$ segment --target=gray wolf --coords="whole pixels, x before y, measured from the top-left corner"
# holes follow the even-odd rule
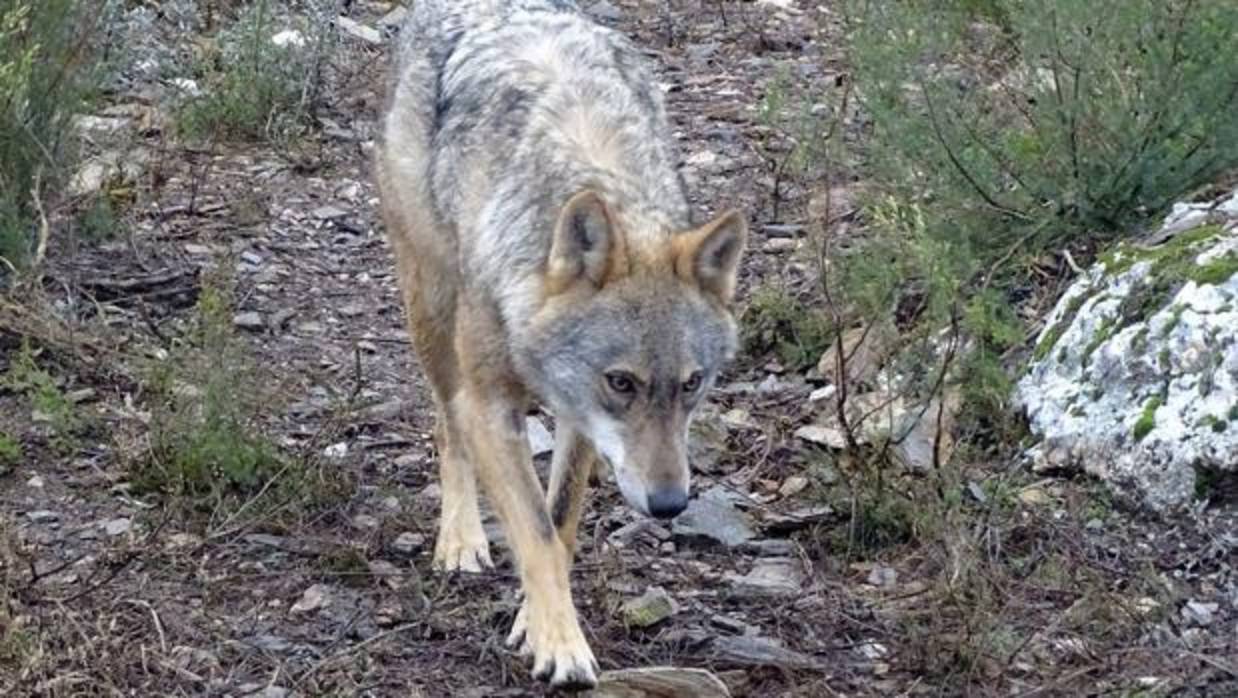
[[[736,348],[736,330],[730,306],[748,230],[742,214],[730,210],[704,223],[693,221],[659,87],[639,51],[620,34],[592,23],[568,0],[418,0],[401,30],[375,163],[387,235],[393,249],[412,344],[433,392],[443,502],[434,563],[443,570],[478,571],[492,564],[479,513],[477,481],[498,514],[513,550],[524,599],[508,641],[533,655],[534,675],[559,688],[591,687],[596,681],[597,664],[580,627],[569,589],[569,573],[583,499],[596,456],[609,465],[627,503],[648,516],[672,518],[686,507],[689,493],[687,434],[692,413]],[[525,414],[538,404],[555,415],[556,431],[549,483],[544,492],[534,469],[525,434]]]

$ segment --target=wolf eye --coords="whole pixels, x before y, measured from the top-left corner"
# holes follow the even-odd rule
[[[700,371],[698,371],[691,374],[687,380],[682,385],[682,390],[686,393],[695,393],[700,387],[702,383],[702,375]]]
[[[611,390],[621,394],[626,394],[634,392],[635,388],[635,384],[633,379],[629,374],[622,372],[612,372],[605,375],[607,383]]]

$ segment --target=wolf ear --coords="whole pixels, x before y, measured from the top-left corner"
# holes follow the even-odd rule
[[[576,281],[587,280],[595,286],[601,286],[604,281],[621,272],[623,240],[616,230],[606,205],[596,192],[587,190],[573,196],[564,206],[557,221],[547,266],[547,275],[552,291],[563,290]]]
[[[739,263],[746,245],[747,235],[747,224],[742,214],[734,209],[722,214],[701,228],[683,235],[676,240],[676,252],[675,269],[680,278],[695,283],[705,292],[712,295],[723,304],[729,304],[733,297],[737,279]]]

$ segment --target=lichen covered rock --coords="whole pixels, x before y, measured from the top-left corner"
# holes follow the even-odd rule
[[[1212,204],[1184,204],[1176,206],[1155,238],[1165,241],[1153,247],[1121,244],[1073,283],[1052,312],[1037,342],[1030,369],[1017,386],[1016,401],[1029,417],[1031,429],[1041,440],[1030,452],[1036,469],[1082,469],[1110,483],[1120,495],[1160,513],[1186,506],[1213,475],[1238,472],[1238,191]]]

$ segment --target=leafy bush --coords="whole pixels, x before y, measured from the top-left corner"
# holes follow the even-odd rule
[[[0,0],[0,256],[10,264],[0,263],[0,277],[11,266],[18,267],[26,262],[38,237],[42,215],[36,203],[69,175],[77,153],[70,122],[94,99],[105,75],[99,49],[109,13],[92,3],[82,3],[75,0]]]
[[[156,363],[146,384],[150,409],[149,453],[132,464],[135,484],[144,490],[160,492],[192,511],[233,516],[243,510],[258,516],[333,499],[344,485],[342,475],[315,472],[310,462],[278,447],[263,433],[261,416],[273,405],[273,378],[255,365],[243,340],[236,335],[232,322],[233,305],[230,287],[215,277],[203,286],[190,330],[167,358]]]
[[[7,388],[25,395],[38,420],[46,424],[50,431],[49,442],[61,453],[73,452],[78,446],[77,439],[86,424],[77,407],[60,388],[55,377],[37,363],[35,352],[28,341],[23,341],[20,351],[15,355],[2,383]],[[0,452],[5,449],[0,444]],[[0,461],[4,455],[0,453]]]
[[[874,122],[875,167],[908,201],[923,201],[934,236],[952,241],[982,259],[997,260],[1009,244],[1026,239],[1031,252],[1088,231],[1104,238],[1129,230],[1238,162],[1238,66],[1231,49],[1238,32],[1238,8],[1227,2],[1044,0],[975,3],[865,2],[858,10],[852,36],[860,95]],[[1005,18],[1005,27],[975,21],[975,5],[984,6],[980,16]]]
[[[951,361],[950,375],[976,415],[987,423],[1005,412],[1011,354],[1030,334],[1014,311],[1038,283],[1027,270],[1066,246],[1089,254],[1161,213],[1168,205],[1238,164],[1238,62],[1232,58],[1232,42],[1238,34],[1238,10],[1232,3],[1070,0],[921,2],[852,2],[852,48],[857,96],[871,120],[870,175],[887,189],[869,208],[867,237],[846,256],[838,283],[859,324],[895,315],[908,343],[900,359],[911,392],[940,390],[943,359]]]
[[[216,38],[218,49],[196,67],[203,94],[191,98],[182,105],[177,122],[182,135],[191,138],[221,137],[286,142],[303,132],[312,119],[322,86],[322,70],[335,49],[337,36],[329,19],[334,19],[337,0],[320,0],[310,4],[320,11],[311,14],[304,31],[289,29],[279,20],[275,0],[256,0],[244,8],[234,22]],[[279,43],[273,38],[285,30],[291,32]]]

